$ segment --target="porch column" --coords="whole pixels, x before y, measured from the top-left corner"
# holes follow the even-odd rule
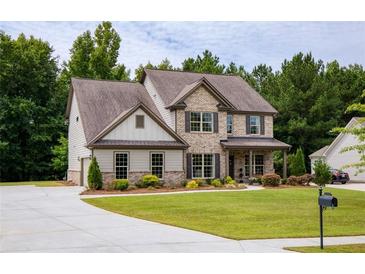
[[[287,177],[287,150],[283,150],[283,178],[286,179]]]
[[[253,151],[251,150],[249,150],[249,176],[250,178],[253,177]]]
[[[226,172],[225,176],[228,176],[229,174],[229,150],[225,150],[226,158],[225,156],[226,166]]]

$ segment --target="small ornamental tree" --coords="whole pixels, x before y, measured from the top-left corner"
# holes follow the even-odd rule
[[[314,164],[314,170],[315,174],[314,181],[317,185],[321,186],[325,186],[327,184],[331,182],[332,176],[331,171],[330,173],[330,168],[327,163],[321,160],[317,160]]]
[[[56,177],[61,179],[64,177],[67,170],[68,158],[68,139],[63,136],[61,136],[58,141],[59,144],[55,145],[52,149],[53,158],[51,160],[53,168],[56,173]]]
[[[306,172],[304,156],[304,154],[301,148],[298,148],[295,154],[291,155],[289,158],[289,169],[290,175],[299,176],[304,175]]]
[[[91,162],[89,166],[88,173],[88,185],[90,189],[97,190],[102,188],[102,175],[99,166],[95,157],[93,157]]]

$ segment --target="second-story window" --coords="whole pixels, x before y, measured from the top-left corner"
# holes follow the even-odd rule
[[[250,134],[260,134],[260,116],[250,116],[250,124],[249,122],[250,128]]]
[[[227,133],[232,133],[233,131],[233,115],[231,114],[227,114]]]
[[[213,130],[213,113],[207,112],[191,112],[190,123],[190,130],[193,132],[212,132]]]

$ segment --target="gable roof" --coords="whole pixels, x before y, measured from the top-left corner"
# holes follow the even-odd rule
[[[199,87],[203,85],[204,86],[212,93],[214,97],[215,97],[225,106],[231,108],[235,108],[211,83],[210,83],[204,76],[196,81],[187,85],[180,91],[175,98],[167,108],[171,108],[179,104],[179,103],[183,103],[183,99],[184,100]]]
[[[320,149],[309,155],[310,159],[312,157],[322,157],[324,153],[325,153],[329,146],[330,145],[327,145],[325,146]]]
[[[119,115],[108,125],[87,144],[90,146],[92,146],[97,143],[103,143],[99,140],[102,138],[110,132],[136,111],[136,110],[141,109],[150,117],[161,127],[175,139],[178,143],[183,145],[183,146],[187,147],[188,145],[183,139],[168,126],[165,123],[162,119],[141,102],[129,109],[124,111]]]
[[[246,82],[239,76],[212,74],[176,71],[172,71],[151,69],[145,69],[141,82],[143,82],[146,75],[150,78],[153,84],[166,106],[170,106],[174,101],[176,97],[180,96],[184,88],[203,78],[207,79],[211,85],[233,105],[235,111],[248,112],[255,112],[276,114],[277,110],[270,105],[267,101]]]
[[[135,82],[127,82],[107,80],[97,80],[76,78],[72,78],[66,113],[66,118],[69,117],[73,94],[75,94],[80,112],[80,116],[84,131],[87,143],[88,143],[115,120],[119,116],[139,104],[142,103],[157,116],[161,118],[160,114],[153,102],[144,86],[142,84]]]
[[[319,157],[321,156],[326,157],[341,140],[347,134],[345,133],[340,133],[330,145],[323,147],[317,151],[309,155],[309,157]],[[348,123],[345,128],[347,129],[352,127],[358,122],[360,117],[353,117]]]

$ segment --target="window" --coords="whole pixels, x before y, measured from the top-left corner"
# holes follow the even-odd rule
[[[116,153],[115,156],[115,173],[116,179],[127,179],[128,177],[128,153]]]
[[[249,120],[250,124],[249,122],[250,128],[250,134],[260,134],[260,116],[250,116],[250,122]]]
[[[262,155],[255,155],[254,163],[255,167],[254,165],[254,170],[256,175],[263,175],[264,171],[264,156]]]
[[[232,114],[227,114],[227,133],[232,133],[233,129],[233,118]]]
[[[144,128],[144,115],[136,115],[136,128]]]
[[[164,154],[162,153],[151,153],[151,161],[150,159],[151,167],[151,173],[161,179],[163,178],[164,170]]]
[[[213,154],[193,154],[192,157],[192,177],[195,178],[214,178],[214,161]]]
[[[254,175],[263,175],[264,171],[264,156],[262,155],[253,155]],[[249,172],[250,168],[249,163],[249,155],[247,154],[243,157],[245,157],[244,162],[244,176],[248,176],[250,175]]]
[[[207,112],[191,112],[190,123],[190,130],[193,132],[212,132],[213,130],[213,113]]]

